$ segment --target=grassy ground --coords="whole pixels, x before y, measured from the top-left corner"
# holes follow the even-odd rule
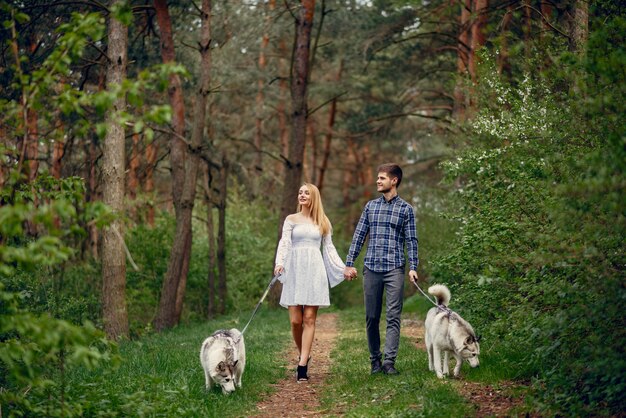
[[[282,354],[291,342],[288,317],[285,310],[270,310],[266,308],[261,310],[246,334],[247,364],[243,379],[243,389],[225,397],[217,387],[207,392],[204,388],[204,376],[199,361],[199,351],[202,341],[216,329],[243,328],[248,318],[248,314],[187,326],[122,344],[120,348],[121,361],[118,367],[72,373],[67,379],[68,399],[83,399],[83,416],[102,416],[229,417],[249,416],[255,412],[257,403],[268,396],[272,384],[285,377],[290,366]],[[319,394],[324,414],[328,416],[371,417],[462,417],[475,415],[473,407],[457,390],[458,381],[437,379],[434,373],[429,371],[426,352],[417,348],[414,340],[402,336],[396,368],[401,372],[398,376],[371,375],[362,307],[339,311],[340,327],[336,346],[331,355],[332,362],[331,373],[324,391]],[[484,345],[481,355],[482,368],[470,370],[468,364],[462,367],[463,380],[492,384],[511,377],[506,368],[493,367],[503,362]],[[429,306],[424,298],[413,297],[406,300],[403,319],[422,319]],[[381,335],[384,336],[384,317],[381,321]],[[299,405],[294,399],[294,409]],[[505,370],[498,374],[493,370]]]
[[[396,367],[400,371],[400,375],[390,376],[379,374],[371,376],[367,343],[364,326],[364,316],[361,308],[343,312],[341,316],[341,337],[333,356],[335,360],[332,374],[336,377],[330,382],[330,386],[324,397],[324,405],[336,414],[351,417],[369,416],[376,417],[407,417],[411,416],[430,417],[458,417],[467,416],[470,407],[449,382],[441,382],[429,371],[426,353],[416,348],[414,342],[402,336]],[[415,317],[415,313],[406,313],[403,317]]]
[[[248,314],[235,318],[212,321],[197,325],[180,327],[171,331],[120,345],[121,364],[116,369],[77,373],[69,377],[70,396],[86,399],[84,416],[116,416],[215,417],[245,416],[271,389],[271,384],[284,376],[285,366],[280,354],[290,341],[288,318],[284,310],[265,310],[260,311],[246,333],[247,364],[243,379],[243,389],[229,396],[223,396],[218,386],[206,393],[204,376],[199,360],[199,352],[202,341],[216,329],[233,328],[242,329],[248,319]]]

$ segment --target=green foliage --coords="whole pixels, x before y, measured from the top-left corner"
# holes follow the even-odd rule
[[[460,206],[453,216],[460,224],[457,238],[447,254],[439,256],[433,268],[436,281],[451,284],[453,296],[452,307],[464,315],[495,349],[514,358],[519,378],[534,378],[538,389],[535,395],[536,406],[547,413],[612,415],[624,410],[626,389],[626,362],[622,356],[626,325],[622,310],[626,294],[623,285],[626,221],[623,209],[624,171],[626,164],[623,117],[624,54],[623,50],[624,24],[622,18],[608,19],[602,28],[592,33],[590,43],[596,47],[582,63],[567,64],[571,75],[565,80],[529,75],[511,85],[501,80],[494,70],[485,72],[479,113],[469,129],[467,142],[472,145],[445,166],[448,180],[462,179],[457,195]],[[572,88],[559,90],[564,81]]]
[[[106,341],[104,334],[87,320],[78,325],[52,317],[53,309],[47,312],[40,298],[49,295],[45,286],[42,290],[33,279],[37,271],[49,271],[70,258],[73,253],[68,243],[73,235],[80,234],[79,221],[89,221],[85,213],[98,213],[84,210],[81,216],[77,208],[83,205],[82,182],[72,178],[57,182],[44,175],[39,183],[11,191],[13,201],[0,207],[0,233],[2,237],[0,252],[0,384],[4,388],[0,393],[0,403],[8,412],[8,416],[72,416],[81,414],[81,406],[64,397],[67,390],[66,373],[75,368],[92,368],[102,362],[110,362],[115,358],[114,345]],[[25,225],[38,231],[37,238],[25,239]],[[35,205],[34,200],[49,203]],[[2,190],[3,195],[8,196],[7,190]]]

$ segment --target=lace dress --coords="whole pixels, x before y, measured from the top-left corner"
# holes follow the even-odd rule
[[[345,267],[332,242],[331,235],[327,234],[322,238],[319,227],[313,224],[303,223],[296,223],[286,220],[283,226],[283,233],[277,250],[276,265],[284,266],[284,272],[279,278],[283,285],[280,303],[283,307],[298,305],[304,305],[326,307],[330,306],[329,287],[333,287],[343,281],[343,271]]]

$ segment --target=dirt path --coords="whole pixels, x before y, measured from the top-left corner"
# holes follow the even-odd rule
[[[273,386],[277,390],[268,398],[256,405],[258,412],[254,417],[307,417],[324,415],[325,411],[321,410],[319,396],[326,379],[330,373],[330,354],[335,344],[337,336],[337,314],[329,313],[318,316],[317,324],[311,359],[309,366],[309,381],[297,383],[295,377],[295,369],[298,354],[295,344],[291,344],[289,351],[285,353],[285,358],[291,359],[290,375]]]
[[[310,382],[297,383],[295,379],[295,367],[298,355],[295,345],[291,344],[289,350],[283,355],[290,360],[289,376],[274,385],[276,392],[257,405],[257,413],[253,416],[266,418],[283,417],[307,417],[327,415],[333,411],[322,410],[319,400],[319,395],[330,373],[330,354],[334,347],[338,335],[337,326],[337,314],[328,313],[318,316],[316,334],[312,352],[312,358],[309,368]],[[462,375],[460,379],[449,379],[457,389],[475,408],[475,417],[508,417],[512,408],[521,405],[522,399],[511,396],[511,390],[515,385],[507,382],[499,383],[497,387],[464,380]],[[412,319],[402,319],[402,334],[410,339],[420,350],[425,350],[423,321]]]
[[[509,394],[516,385],[509,382],[500,382],[496,387],[475,382],[471,382],[463,380],[463,373],[459,379],[450,379],[459,393],[467,399],[470,403],[474,405],[476,417],[506,417],[510,416],[510,412],[513,408],[522,404],[523,400],[518,397],[514,397]],[[406,319],[402,321],[402,333],[411,339],[419,349],[425,350],[423,321],[411,319]]]

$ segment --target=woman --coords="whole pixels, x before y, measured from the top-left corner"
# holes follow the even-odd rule
[[[277,251],[274,275],[281,274],[280,280],[283,284],[280,304],[289,310],[292,334],[299,353],[297,372],[297,382],[308,381],[308,364],[315,332],[315,326],[318,308],[330,306],[329,287],[334,287],[344,279],[343,272],[345,266],[332,243],[330,222],[324,212],[318,188],[314,184],[304,183],[298,193],[299,212],[287,216],[284,222],[283,233]]]

